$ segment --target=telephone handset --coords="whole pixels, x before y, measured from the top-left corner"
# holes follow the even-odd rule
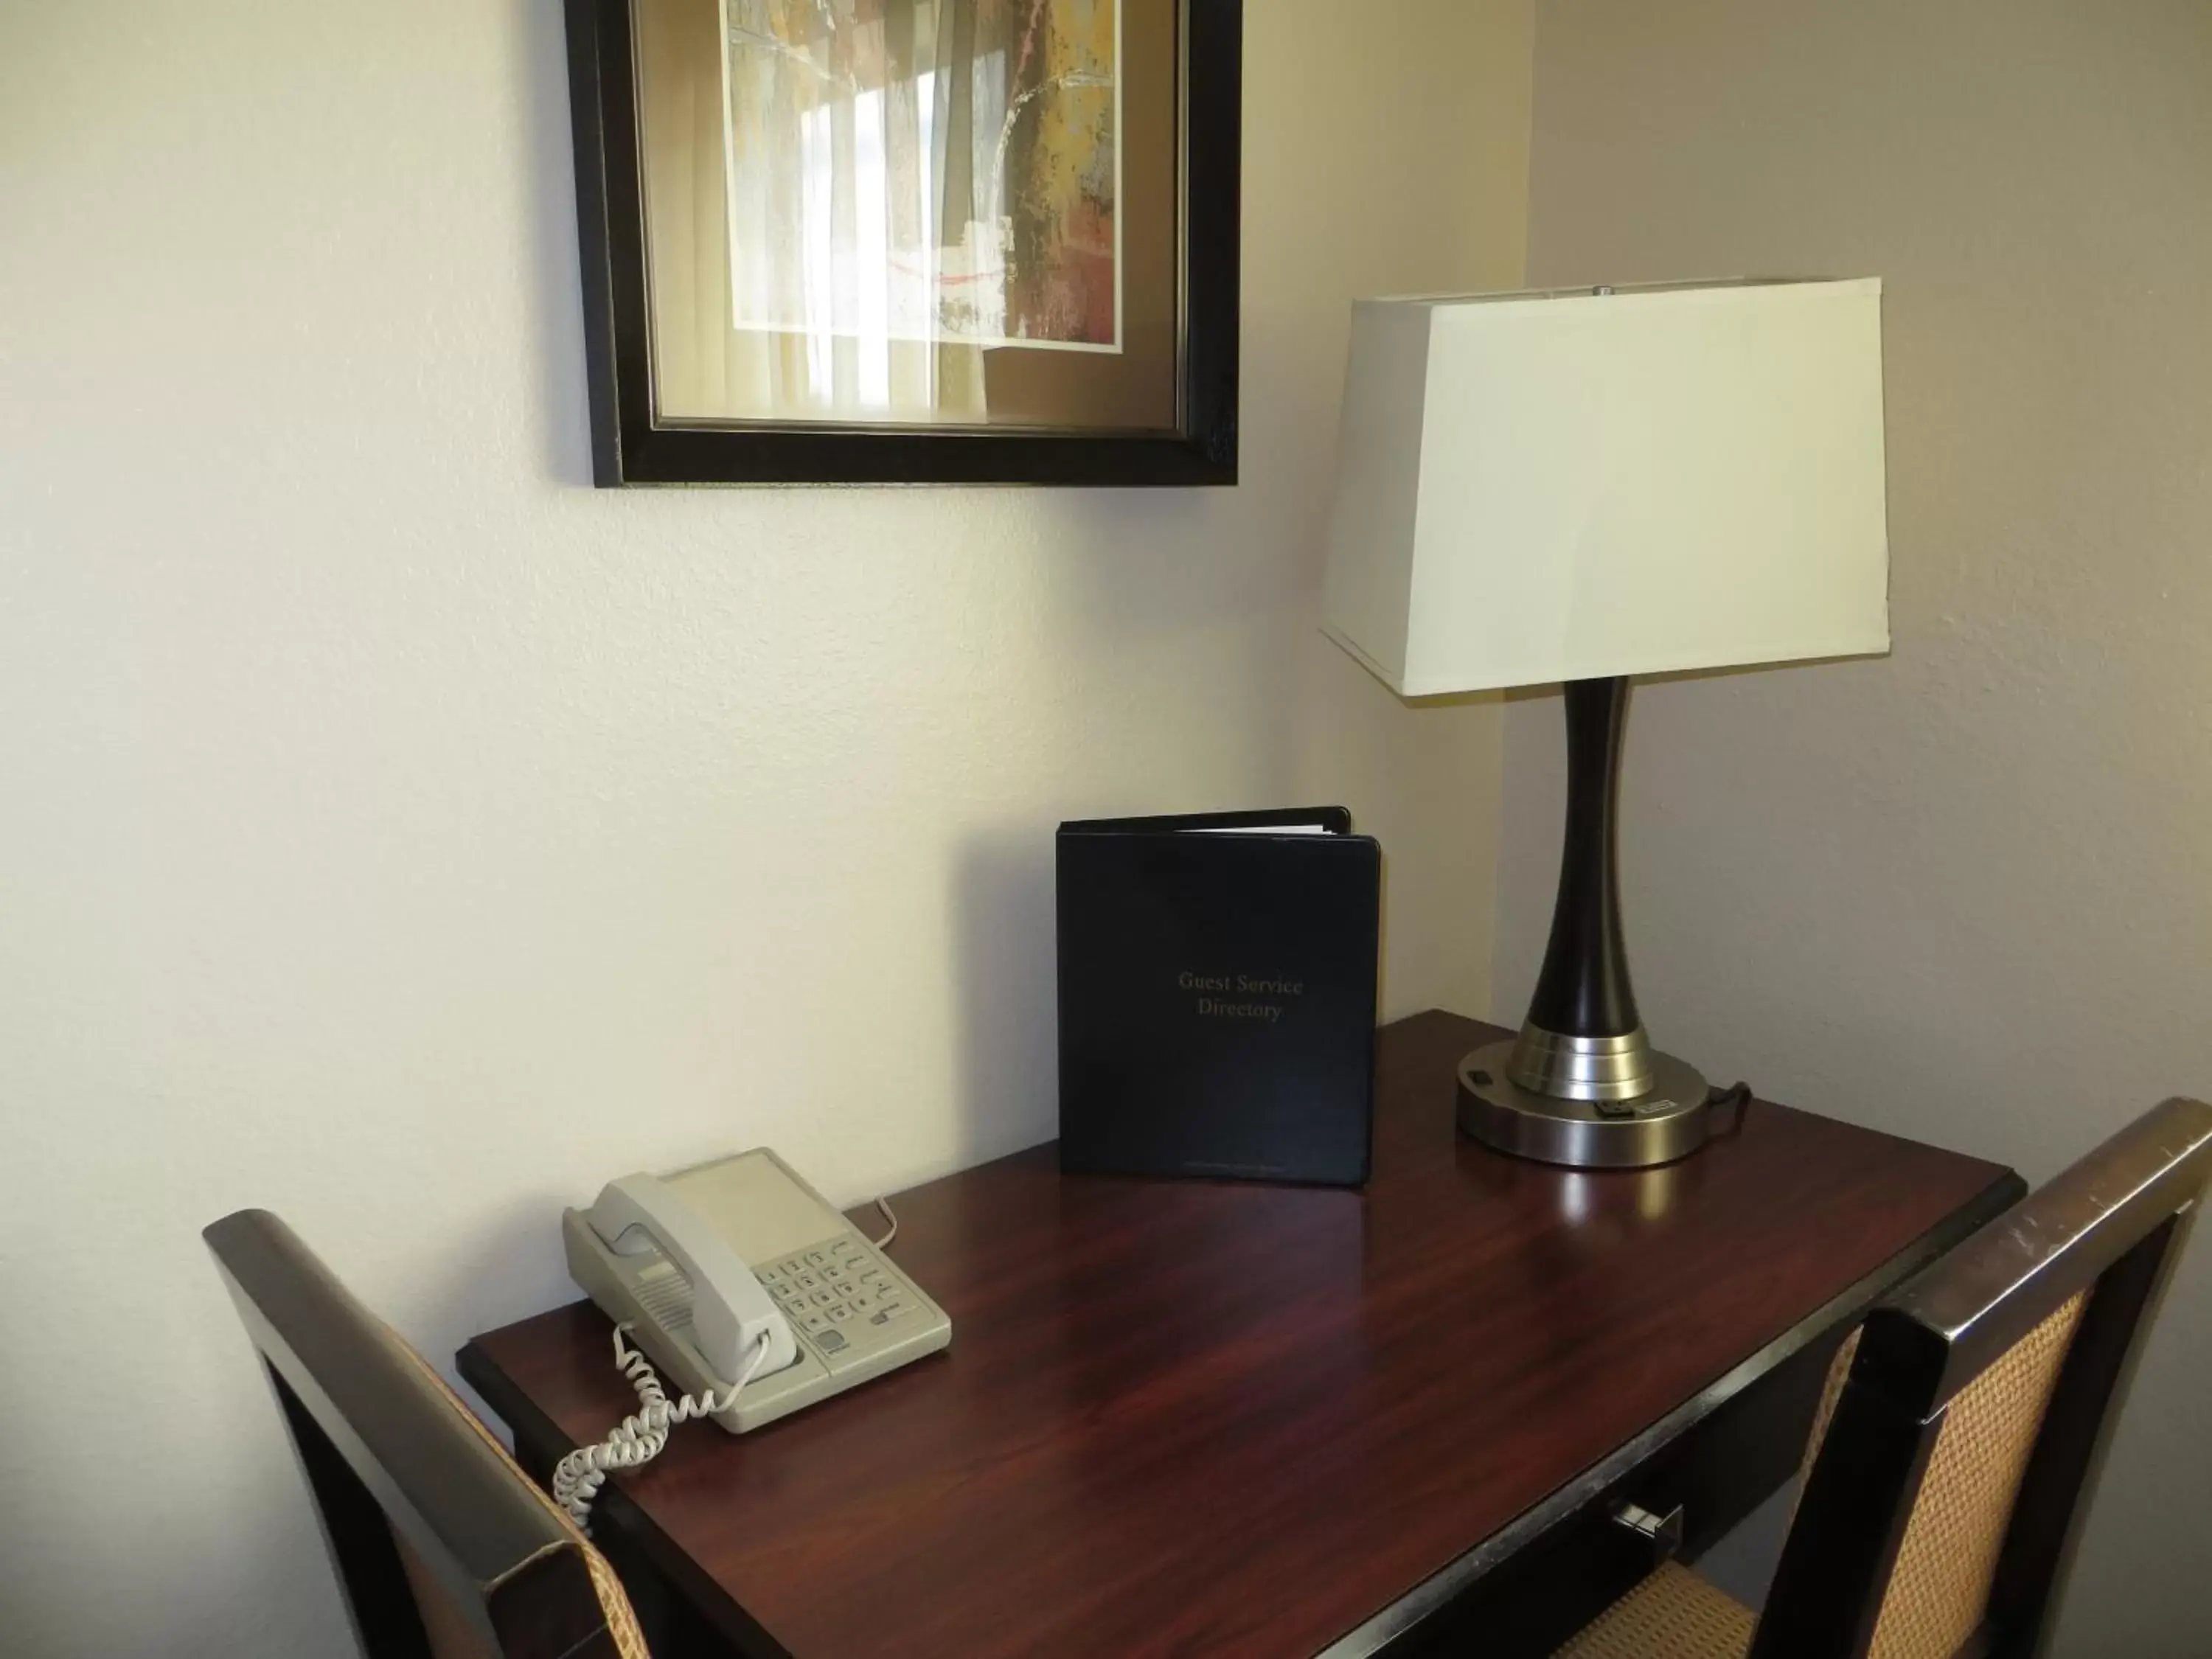
[[[615,1359],[638,1392],[641,1408],[601,1443],[571,1453],[555,1471],[554,1494],[580,1523],[610,1470],[641,1465],[659,1452],[673,1424],[708,1415],[732,1434],[745,1432],[948,1346],[950,1319],[833,1206],[765,1147],[658,1178],[641,1172],[609,1182],[589,1209],[564,1211],[562,1233],[571,1276],[616,1322]],[[669,1401],[654,1367],[677,1384],[680,1398]]]
[[[648,1261],[657,1250],[688,1282],[691,1291],[690,1316],[693,1340],[708,1370],[720,1379],[738,1377],[756,1345],[765,1340],[769,1348],[756,1374],[777,1372],[797,1358],[796,1343],[788,1322],[771,1301],[761,1282],[727,1241],[659,1178],[641,1172],[609,1182],[585,1218],[593,1232],[616,1255]]]

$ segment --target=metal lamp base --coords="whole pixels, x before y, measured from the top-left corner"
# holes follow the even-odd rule
[[[1695,1067],[1670,1055],[1644,1050],[1650,1081],[1642,1092],[1614,1100],[1571,1098],[1538,1091],[1515,1081],[1516,1048],[1526,1063],[1526,1036],[1487,1045],[1465,1056],[1458,1069],[1457,1122],[1462,1132],[1496,1150],[1533,1160],[1578,1168],[1635,1170],[1669,1163],[1692,1154],[1705,1142],[1710,1121],[1707,1081]]]

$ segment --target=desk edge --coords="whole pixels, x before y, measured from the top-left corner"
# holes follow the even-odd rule
[[[744,1659],[796,1659],[713,1577],[658,1527],[616,1482],[609,1482],[594,1502],[593,1539],[611,1557],[632,1548],[680,1591],[689,1606],[714,1626]],[[456,1370],[509,1428],[526,1471],[538,1460],[550,1468],[576,1444],[510,1377],[478,1340],[471,1338],[456,1352]],[[624,1540],[611,1552],[600,1534],[603,1527]]]
[[[2015,1171],[2004,1167],[1982,1191],[1905,1247],[1701,1390],[1391,1603],[1321,1650],[1316,1659],[1370,1659],[1414,1638],[1420,1627],[1492,1571],[1648,1462],[1651,1457],[1843,1321],[1865,1312],[1875,1301],[1972,1234],[2025,1195],[2027,1185]]]

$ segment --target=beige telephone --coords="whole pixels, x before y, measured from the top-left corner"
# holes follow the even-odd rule
[[[842,1215],[764,1147],[660,1177],[638,1173],[609,1182],[589,1209],[564,1211],[562,1237],[571,1276],[617,1323],[616,1360],[640,1393],[641,1408],[602,1443],[572,1453],[556,1471],[555,1494],[580,1522],[610,1470],[638,1466],[659,1453],[674,1423],[708,1415],[732,1433],[744,1433],[948,1346],[950,1319]],[[681,1398],[669,1401],[653,1368],[672,1378]]]

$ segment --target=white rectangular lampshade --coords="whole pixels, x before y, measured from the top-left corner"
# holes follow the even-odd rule
[[[1887,651],[1889,641],[1879,280],[1735,283],[1491,296],[1362,301],[1355,307],[1324,603],[1325,630],[1393,688],[1406,696]]]

